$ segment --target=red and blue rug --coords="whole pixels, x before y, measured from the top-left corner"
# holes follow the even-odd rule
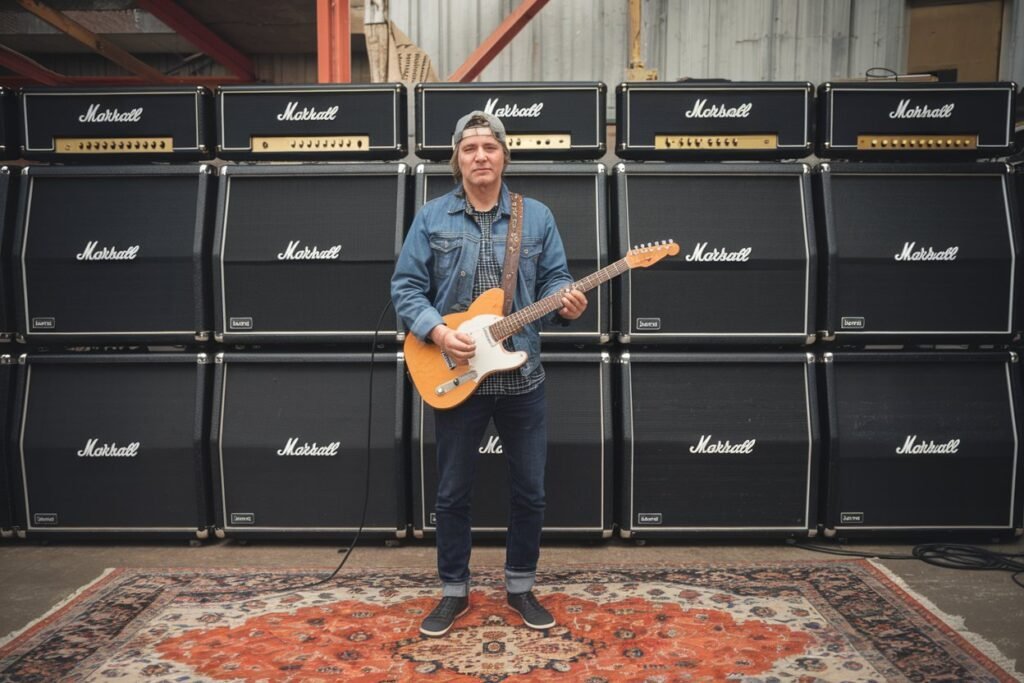
[[[505,604],[500,570],[476,572],[470,610],[443,639],[426,639],[418,633],[418,624],[438,599],[433,571],[380,570],[346,573],[330,583],[303,589],[324,575],[308,570],[115,569],[110,571],[0,647],[0,681],[347,681],[357,683],[393,681],[509,682],[718,681],[1012,681],[1015,675],[981,640],[962,634],[880,567],[866,561],[805,561],[801,562],[659,567],[604,567],[559,571],[545,568],[537,592],[559,624],[543,632],[528,630]]]

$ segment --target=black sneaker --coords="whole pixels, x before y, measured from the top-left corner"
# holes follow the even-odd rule
[[[468,612],[469,608],[469,597],[460,597],[444,596],[433,611],[422,621],[419,632],[430,637],[440,637],[449,631],[456,619]]]
[[[551,614],[538,602],[532,591],[514,594],[508,592],[507,596],[508,604],[521,616],[526,626],[535,629],[546,629],[555,626],[555,621]]]

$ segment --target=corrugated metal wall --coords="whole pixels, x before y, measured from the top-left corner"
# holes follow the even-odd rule
[[[743,80],[807,80],[818,83],[829,79],[863,75],[866,68],[879,66],[902,70],[905,59],[905,0],[643,0],[645,66],[657,69],[662,81],[686,77]],[[602,80],[611,87],[623,80],[628,58],[628,0],[552,0],[482,74],[480,80]],[[442,78],[454,71],[516,5],[519,0],[390,0],[390,18],[431,55]]]

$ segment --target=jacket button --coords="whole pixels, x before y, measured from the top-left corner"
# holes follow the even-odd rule
[[[464,277],[466,276],[466,272],[464,270],[460,272],[460,277]]]

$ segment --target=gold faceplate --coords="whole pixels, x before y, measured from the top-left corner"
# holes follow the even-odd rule
[[[567,149],[571,149],[571,135],[567,133],[556,133],[550,134],[539,133],[535,134],[507,134],[507,145],[510,150]]]
[[[370,136],[340,135],[330,136],[283,136],[279,137],[261,136],[252,136],[251,141],[251,148],[254,153],[306,152],[321,153],[344,152],[364,152],[369,150],[370,144]]]
[[[122,138],[58,138],[54,140],[56,153],[61,154],[99,154],[160,153],[173,152],[173,137],[142,137]]]
[[[978,145],[978,135],[890,135],[858,135],[857,140],[857,150],[883,151],[904,150],[976,150]]]
[[[655,135],[655,148],[666,150],[724,150],[740,149],[751,150],[778,149],[778,136],[773,134],[763,135],[708,135],[704,136],[686,135]]]

